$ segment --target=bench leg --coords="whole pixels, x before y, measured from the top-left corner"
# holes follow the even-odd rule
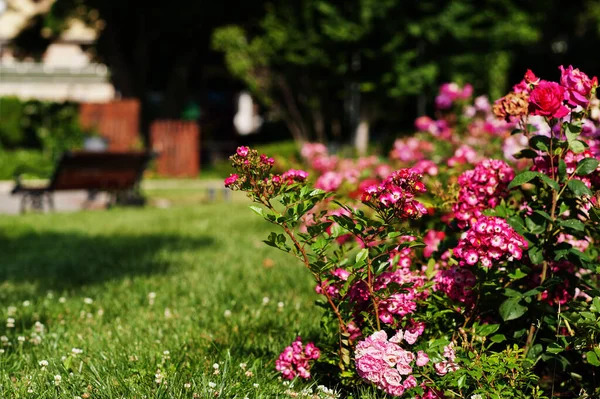
[[[51,192],[47,192],[49,193],[46,193],[49,210],[49,211],[53,212],[55,211],[55,207],[53,193]]]
[[[20,204],[20,212],[21,214],[25,214],[26,212],[28,195],[26,194],[22,194]]]

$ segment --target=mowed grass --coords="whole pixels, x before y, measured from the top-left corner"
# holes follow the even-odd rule
[[[160,209],[151,208],[0,217],[0,398],[190,398],[194,397],[259,398],[287,397],[286,389],[273,368],[278,354],[299,334],[310,341],[318,339],[320,311],[313,305],[316,298],[310,276],[295,259],[265,245],[262,241],[273,228],[248,209],[247,203],[223,203]],[[311,384],[296,382],[293,391],[299,391]]]

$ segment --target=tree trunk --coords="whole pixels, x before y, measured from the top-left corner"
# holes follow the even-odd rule
[[[370,128],[369,122],[365,117],[361,117],[360,121],[356,129],[355,137],[355,141],[354,145],[359,156],[364,156],[368,153],[369,133]]]

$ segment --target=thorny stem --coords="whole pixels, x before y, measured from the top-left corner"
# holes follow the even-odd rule
[[[314,272],[310,268],[310,261],[307,254],[305,249],[298,241],[286,222],[282,222],[281,226],[292,241],[296,249],[301,253],[303,262],[307,268],[312,274],[315,279],[320,286],[322,286],[322,280],[319,274]],[[347,328],[340,313],[338,308],[325,288],[322,291],[328,302],[335,314],[338,320],[340,327],[341,331],[346,334],[348,333]],[[270,202],[261,198],[261,203],[273,212],[276,212]]]
[[[376,297],[373,290],[372,267],[372,259],[368,258],[367,266],[368,280],[368,284],[369,294],[371,298],[373,305],[375,313],[376,322],[378,331],[381,330],[379,315],[379,309],[378,311],[379,302]]]

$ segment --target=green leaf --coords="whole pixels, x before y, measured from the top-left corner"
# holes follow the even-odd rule
[[[585,227],[584,223],[579,220],[575,219],[570,219],[568,220],[563,220],[559,222],[559,225],[564,227],[578,231],[584,231]]]
[[[546,175],[540,173],[538,176],[541,180],[556,191],[560,191],[560,187],[558,183],[557,182]]]
[[[591,192],[585,185],[581,180],[573,179],[568,182],[567,185],[571,192],[577,196],[587,195],[591,195]]]
[[[492,336],[491,335],[490,340],[495,343],[500,343],[506,340],[506,339],[505,335],[501,334],[496,334]]]
[[[546,136],[538,135],[530,139],[529,143],[531,147],[542,151],[547,152],[549,151],[550,142],[550,138]]]
[[[563,182],[566,176],[566,165],[565,161],[561,159],[562,160],[559,160],[558,168],[559,180]]]
[[[519,186],[528,182],[535,178],[538,174],[538,172],[530,171],[525,171],[515,176],[515,177],[511,182],[508,187],[510,189]]]
[[[569,143],[576,140],[582,130],[581,126],[579,126],[572,124],[566,124],[565,129],[565,134]]]
[[[256,213],[261,216],[266,217],[264,209],[258,206],[256,206],[252,205],[251,207],[250,205],[250,209]]]
[[[588,351],[586,354],[586,358],[589,364],[593,365],[594,366],[600,366],[600,361],[597,355],[592,351]]]
[[[504,321],[508,321],[517,319],[523,315],[527,311],[527,307],[520,304],[520,298],[509,298],[503,302],[500,306],[499,311],[501,316]]]
[[[574,141],[569,141],[569,147],[573,152],[577,154],[582,152],[586,150],[587,146],[585,143],[579,140],[572,140]]]
[[[360,263],[367,259],[368,255],[368,249],[364,248],[357,253],[356,258],[356,263]]]
[[[490,335],[494,333],[498,330],[500,326],[497,324],[487,324],[479,327],[476,331],[477,335],[484,337]]]
[[[593,158],[585,158],[580,161],[579,162],[576,168],[576,174],[580,176],[588,175],[596,170],[600,162],[597,159]]]

